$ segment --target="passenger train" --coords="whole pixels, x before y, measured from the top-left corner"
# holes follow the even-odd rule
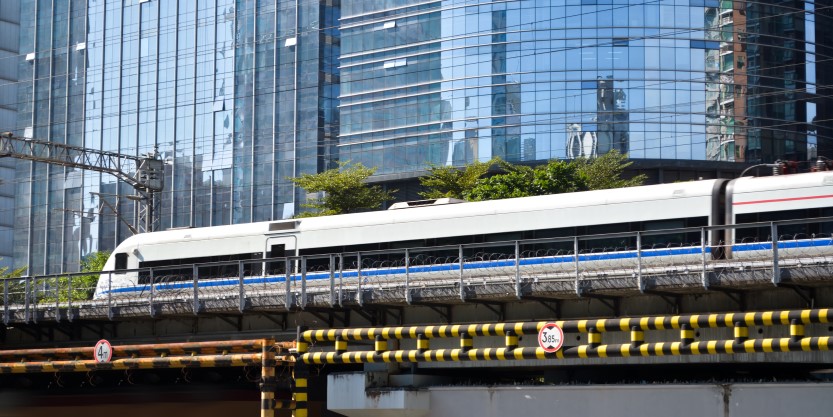
[[[766,177],[745,177],[733,180],[718,179],[487,201],[416,205],[396,204],[390,210],[330,216],[200,228],[178,229],[134,235],[117,246],[106,263],[94,295],[98,299],[108,295],[137,296],[147,293],[153,284],[156,291],[193,288],[192,264],[222,261],[242,261],[254,266],[247,271],[246,285],[285,281],[285,274],[266,267],[272,259],[282,257],[410,248],[430,248],[439,246],[614,233],[730,225],[756,222],[833,216],[833,171]],[[645,250],[637,254],[633,242],[617,250],[579,256],[578,262],[592,266],[626,258],[642,257],[643,266],[669,261],[669,257],[689,258],[695,263],[704,256],[740,259],[762,249],[760,244],[743,243],[756,237],[766,241],[768,230],[711,228],[706,241],[708,248],[725,247],[725,251],[702,253],[699,232],[682,237],[666,237],[696,244],[657,251]],[[534,264],[538,267],[576,262],[574,254],[521,259],[521,268]],[[199,280],[198,285],[235,288],[238,284],[236,268],[224,279],[213,277]],[[829,238],[790,243],[821,253],[833,252],[833,246]],[[496,271],[515,262],[482,261],[466,263],[464,269]],[[136,270],[151,267],[158,270],[178,271],[180,278],[168,278],[161,283]],[[830,236],[830,222],[814,226],[802,225],[795,232]],[[415,268],[407,272],[427,275],[457,266],[448,263]],[[363,271],[362,277],[375,274],[404,275],[405,270],[402,266]],[[329,279],[328,273],[308,273],[306,280]],[[356,271],[341,276],[347,279],[359,275]],[[647,243],[662,243],[655,235]],[[790,245],[783,245],[783,251],[790,251]]]

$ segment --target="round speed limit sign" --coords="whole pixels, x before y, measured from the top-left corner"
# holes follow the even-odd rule
[[[111,361],[113,353],[113,349],[110,343],[107,340],[103,339],[96,343],[93,354],[94,358],[97,363],[107,363]]]
[[[555,323],[548,323],[543,326],[539,332],[538,337],[539,346],[546,352],[551,353],[557,352],[562,347],[564,340],[564,334],[562,329]]]

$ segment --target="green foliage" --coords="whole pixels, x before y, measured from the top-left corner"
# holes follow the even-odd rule
[[[486,174],[492,165],[499,162],[499,159],[495,158],[486,162],[475,162],[464,167],[440,166],[433,165],[428,168],[429,174],[419,178],[421,185],[428,190],[419,193],[422,197],[430,199],[443,198],[451,198],[464,199],[466,195],[476,186],[478,180]]]
[[[26,267],[20,267],[12,270],[8,267],[2,267],[0,270],[0,279],[7,280],[9,291],[9,303],[22,302],[24,297],[25,284],[22,280],[16,279],[23,276],[27,269]]]
[[[500,167],[506,172],[487,178],[478,178],[471,189],[463,193],[464,198],[475,201],[564,193],[580,191],[628,187],[642,185],[647,177],[643,173],[627,180],[623,178],[624,170],[633,163],[624,155],[614,151],[593,159],[579,159],[568,162],[557,160],[551,160],[546,164],[535,168],[515,165],[499,160]]]
[[[377,185],[369,185],[364,181],[374,173],[376,169],[366,167],[359,163],[353,165],[343,162],[338,167],[316,174],[303,174],[299,177],[289,179],[309,193],[324,192],[324,198],[309,201],[304,207],[315,209],[315,212],[303,213],[296,217],[307,217],[348,213],[370,209],[378,209],[382,203],[393,199],[392,194],[396,190],[386,191]]]
[[[633,163],[627,159],[627,155],[619,153],[618,151],[612,151],[598,157],[591,159],[578,159],[573,162],[578,166],[578,171],[585,177],[589,190],[594,190],[629,187],[643,185],[647,177],[643,173],[628,179],[623,178],[624,170]]]
[[[579,172],[575,164],[557,160],[551,160],[547,164],[535,168],[513,165],[506,162],[501,162],[501,167],[507,172],[478,180],[476,185],[466,196],[469,201],[482,201],[487,200],[562,193],[586,190],[587,184],[584,178]]]
[[[110,252],[104,251],[90,253],[81,260],[81,272],[91,272],[95,274],[66,277],[58,277],[54,279],[57,281],[56,285],[50,285],[51,288],[45,291],[39,298],[40,302],[55,302],[57,297],[57,301],[61,302],[90,300],[93,295],[100,276],[99,272],[104,268],[106,262],[110,255]],[[53,282],[47,284],[54,284],[54,280]]]
[[[26,267],[21,267],[13,270],[9,272],[10,267],[2,267],[0,270],[0,279],[7,278],[17,278],[22,277],[27,269]]]

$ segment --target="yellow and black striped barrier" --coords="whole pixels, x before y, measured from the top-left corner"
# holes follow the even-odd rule
[[[296,346],[294,342],[277,343],[271,339],[134,345],[112,345],[113,357],[109,362],[98,362],[93,359],[94,351],[93,346],[68,348],[0,350],[0,374],[78,372],[178,368],[203,368],[261,366],[261,417],[273,417],[275,409],[294,409],[299,403],[305,408],[297,415],[306,415],[306,397],[303,393],[303,401],[275,400],[277,366],[293,366],[296,358],[288,353],[290,349]],[[306,390],[306,378],[300,383],[296,381],[296,385]]]
[[[405,362],[519,360],[538,359],[593,358],[759,353],[830,350],[833,345],[833,337],[805,337],[805,324],[833,322],[833,309],[667,316],[612,319],[555,321],[566,332],[586,333],[588,343],[584,345],[565,347],[556,352],[548,352],[539,347],[518,347],[519,335],[536,333],[549,322],[530,322],[344,329],[304,331],[298,343],[299,361],[305,364],[327,364]],[[789,338],[749,339],[748,326],[789,326]],[[721,340],[695,341],[695,328],[733,328],[734,340]],[[679,330],[679,339],[665,342],[645,343],[645,331]],[[505,345],[487,348],[474,348],[473,336],[505,336]],[[430,349],[429,340],[433,338],[455,338],[460,339],[460,349]],[[603,332],[630,332],[630,343],[602,345]],[[387,339],[416,339],[416,350],[387,350]],[[371,340],[375,342],[373,351],[348,351],[347,340],[356,341]],[[310,343],[334,341],[335,351],[309,352]]]
[[[618,331],[640,331],[682,329],[685,325],[690,329],[707,328],[734,327],[738,323],[748,326],[763,326],[822,323],[833,322],[833,309],[815,309],[760,312],[638,317],[634,318],[602,319],[555,321],[565,332],[589,333],[591,329],[600,333]],[[505,336],[510,332],[519,335],[537,334],[548,321],[523,322],[422,326],[310,330],[303,332],[298,343],[298,352],[305,352],[311,342],[338,341],[374,341],[378,335],[383,339],[392,339],[445,338],[469,336]]]
[[[289,342],[273,343],[263,339],[253,340],[174,343],[130,345],[113,345],[113,358],[125,357],[129,358],[146,357],[190,356],[195,355],[224,355],[238,353],[248,353],[259,352],[265,346],[271,346],[280,353],[295,347],[295,343]],[[0,362],[8,362],[42,360],[67,360],[87,358],[93,359],[93,348],[89,347],[37,349],[0,350]]]
[[[106,363],[99,363],[94,360],[73,360],[57,361],[0,363],[0,374],[19,373],[83,372],[96,371],[142,369],[179,368],[191,367],[196,368],[239,367],[257,365],[262,365],[262,355],[258,353],[250,354],[207,355],[195,356],[178,356],[147,358],[126,358],[116,359]]]
[[[295,367],[293,369],[293,377],[294,383],[292,391],[292,401],[295,405],[293,412],[293,417],[308,417],[308,391],[309,371],[305,364],[300,363]]]
[[[300,359],[307,364],[350,364],[396,362],[491,361],[516,360],[590,358],[635,357],[697,355],[809,351],[830,350],[833,346],[833,337],[809,337],[800,339],[788,338],[771,338],[738,342],[734,340],[721,340],[694,342],[687,344],[683,342],[664,342],[639,344],[584,345],[563,348],[557,352],[549,353],[538,347],[458,349],[416,350],[405,350],[380,352],[315,352],[303,354]]]

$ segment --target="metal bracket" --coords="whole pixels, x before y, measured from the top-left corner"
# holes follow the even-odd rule
[[[586,293],[582,295],[588,298],[597,300],[609,308],[610,308],[613,313],[614,317],[620,317],[620,302],[621,298],[617,297],[604,295],[590,293]]]
[[[506,303],[490,301],[476,300],[468,300],[469,304],[470,303],[481,305],[493,312],[498,316],[498,321],[505,321]]]
[[[746,292],[742,291],[724,288],[723,287],[711,286],[709,290],[717,291],[723,293],[738,305],[739,310],[746,311],[747,304],[746,301]]]
[[[783,282],[778,286],[791,289],[800,297],[806,302],[808,308],[814,308],[815,304],[816,296],[816,289],[812,287],[803,286],[795,284]]]
[[[444,319],[446,323],[451,324],[453,316],[452,315],[452,305],[433,304],[425,303],[419,303],[415,302],[411,305],[423,306],[429,308],[440,315]]]
[[[323,322],[327,323],[328,327],[339,327],[335,325],[339,323],[341,327],[349,327],[350,323],[350,317],[351,311],[347,309],[343,310],[325,309],[326,310],[316,309],[308,309],[303,311],[312,315]]]
[[[555,318],[560,318],[561,314],[562,300],[543,297],[525,296],[524,295],[523,300],[533,301],[538,303],[553,313]]]
[[[359,307],[347,311],[353,312],[364,318],[369,323],[374,326],[378,324],[378,315],[373,313],[377,311],[374,309],[363,308],[359,306]]]
[[[236,331],[241,331],[243,326],[242,327],[243,316],[241,315],[232,316],[232,318],[224,315],[217,315],[215,317],[232,326],[238,330]]]
[[[672,308],[673,313],[678,314],[680,313],[681,297],[679,294],[669,293],[660,291],[652,290],[646,290],[645,294],[658,296],[664,301]]]
[[[260,313],[259,315],[264,318],[270,321],[279,325],[282,331],[287,329],[288,315],[287,313],[270,314],[266,313]]]

